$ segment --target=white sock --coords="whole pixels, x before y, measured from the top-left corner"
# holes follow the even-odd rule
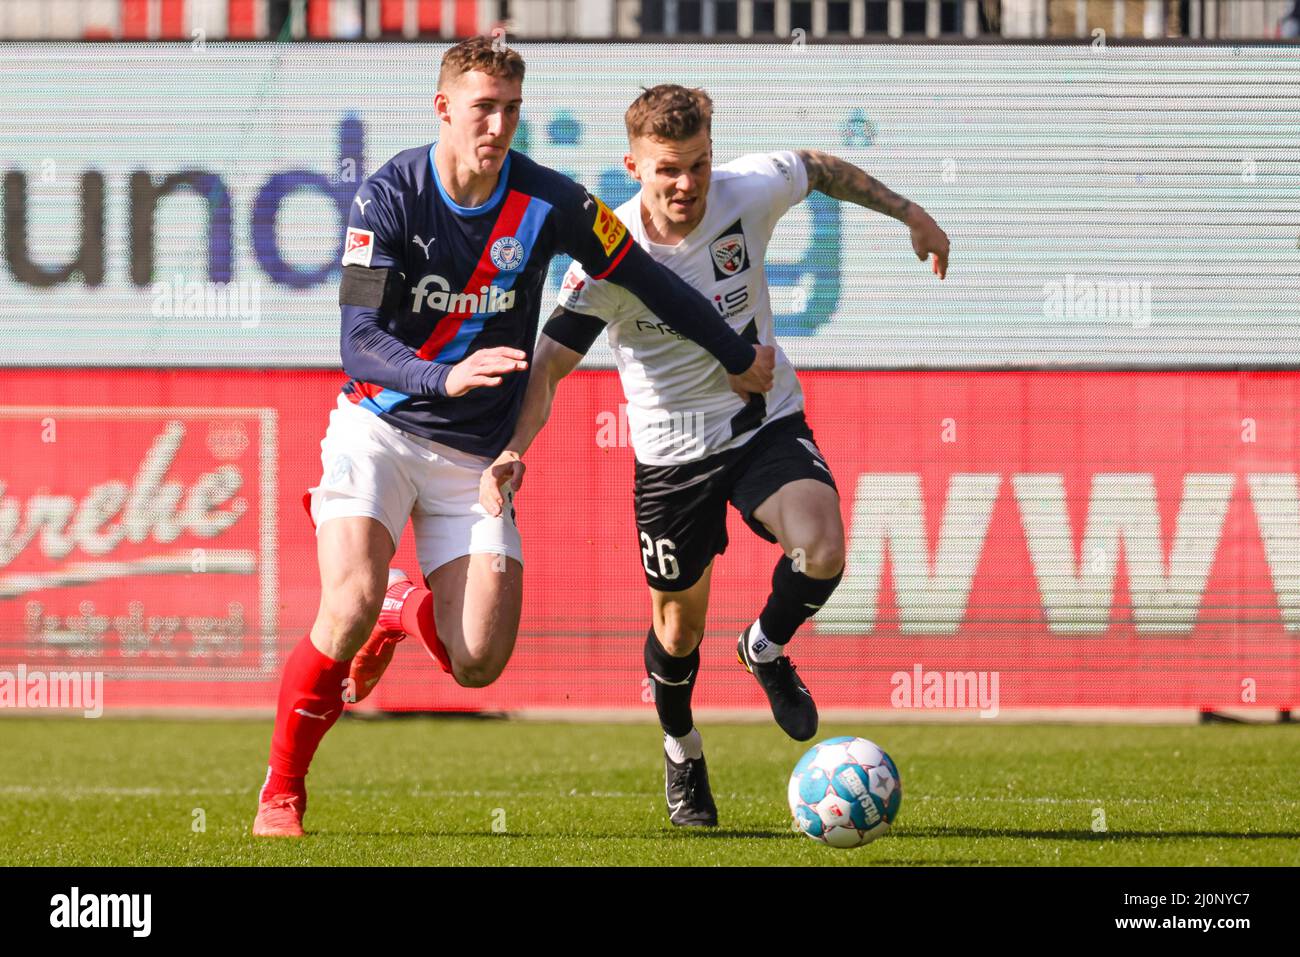
[[[767,638],[762,631],[761,624],[756,620],[749,630],[748,637],[748,652],[751,660],[760,663],[769,663],[784,655],[783,647]]]
[[[683,764],[689,759],[694,760],[702,757],[702,737],[697,729],[693,727],[685,736],[677,737],[664,733],[664,747],[667,755],[675,764]]]

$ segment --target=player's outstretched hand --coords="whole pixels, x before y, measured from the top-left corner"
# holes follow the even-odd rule
[[[479,502],[490,517],[496,517],[501,514],[504,502],[502,490],[506,482],[510,482],[513,490],[518,491],[522,483],[525,467],[516,452],[505,451],[487,468],[482,473],[480,481]]]
[[[915,252],[922,263],[933,254],[932,270],[942,280],[946,275],[949,251],[949,240],[946,234],[921,206],[913,205],[906,221],[911,233],[911,241]]]
[[[458,397],[477,387],[494,387],[500,385],[505,374],[527,369],[526,353],[518,349],[504,346],[478,350],[454,366],[445,381],[447,396]]]
[[[751,393],[764,393],[770,391],[773,386],[773,372],[775,364],[775,349],[771,346],[755,345],[755,361],[744,374],[728,376],[732,390],[742,396],[747,396]]]

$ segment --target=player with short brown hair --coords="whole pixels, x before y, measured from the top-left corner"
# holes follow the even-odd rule
[[[547,419],[558,382],[573,369],[601,332],[607,334],[619,367],[636,459],[634,500],[643,565],[653,601],[653,620],[645,640],[644,658],[664,736],[668,811],[674,825],[715,825],[718,817],[690,704],[699,664],[714,558],[727,548],[726,506],[733,505],[756,535],[782,546],[768,601],[737,641],[738,658],[763,687],[778,725],[796,741],[815,736],[819,719],[812,695],[783,651],[799,626],[819,610],[841,579],[844,561],[844,534],[836,485],[804,416],[803,395],[793,368],[777,344],[763,262],[777,220],[812,190],[889,215],[909,226],[913,250],[922,261],[932,254],[938,277],[946,275],[950,241],[929,215],[861,170],[818,149],[756,153],[713,167],[711,131],[712,104],[705,91],[666,84],[645,90],[626,112],[629,148],[623,163],[642,190],[616,212],[651,255],[711,299],[718,314],[750,342],[777,348],[774,388],[765,394],[737,396],[703,352],[660,322],[636,299],[575,264],[565,279],[558,307],[543,329],[526,398],[514,435],[482,480],[480,501],[490,515],[502,508],[502,489],[515,490],[523,476],[521,457]]]
[[[747,343],[724,323],[701,296],[633,243],[624,224],[582,186],[510,149],[522,106],[523,60],[479,37],[452,47],[444,57],[434,104],[439,123],[438,141],[398,153],[360,185],[352,202],[344,241],[340,290],[342,364],[347,376],[322,443],[322,479],[305,498],[316,529],[322,592],[315,624],[289,655],[281,683],[269,765],[252,833],[261,836],[301,836],[306,802],[305,775],[322,738],[349,702],[363,699],[378,682],[400,639],[415,634],[446,672],[467,688],[488,685],[502,672],[514,647],[522,600],[522,549],[512,507],[489,516],[478,503],[479,476],[512,435],[527,381],[541,297],[552,257],[570,254],[591,274],[627,290],[701,346],[733,387],[761,392],[770,387],[773,351]],[[389,567],[408,519],[413,526],[422,577],[418,585]]]

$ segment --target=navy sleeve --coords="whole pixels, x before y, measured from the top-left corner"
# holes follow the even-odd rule
[[[344,372],[354,379],[407,395],[445,395],[445,380],[453,366],[426,360],[390,332],[380,307],[342,304],[340,350]],[[404,246],[399,202],[394,187],[376,175],[362,183],[350,208],[342,264],[404,272],[402,253]]]
[[[597,317],[571,311],[560,306],[554,310],[543,329],[545,335],[575,352],[585,355],[606,327],[606,323]]]
[[[386,331],[376,309],[371,307],[342,306],[341,357],[345,374],[358,381],[369,383],[410,396],[446,395],[445,381],[453,366],[423,359],[401,341]]]
[[[755,361],[755,350],[731,329],[703,296],[670,270],[656,262],[631,237],[626,227],[605,204],[575,185],[572,201],[561,212],[561,240],[563,250],[578,261],[593,280],[605,279],[626,289],[642,301],[646,307],[677,332],[698,344],[712,355],[733,375],[743,374]]]

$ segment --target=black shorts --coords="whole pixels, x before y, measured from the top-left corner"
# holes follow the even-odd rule
[[[657,591],[685,591],[697,582],[715,556],[723,553],[727,548],[726,508],[729,501],[757,535],[773,543],[776,539],[752,512],[783,486],[800,479],[814,479],[837,488],[802,411],[765,424],[745,445],[679,466],[652,466],[636,462],[634,498],[642,559],[648,585]]]

